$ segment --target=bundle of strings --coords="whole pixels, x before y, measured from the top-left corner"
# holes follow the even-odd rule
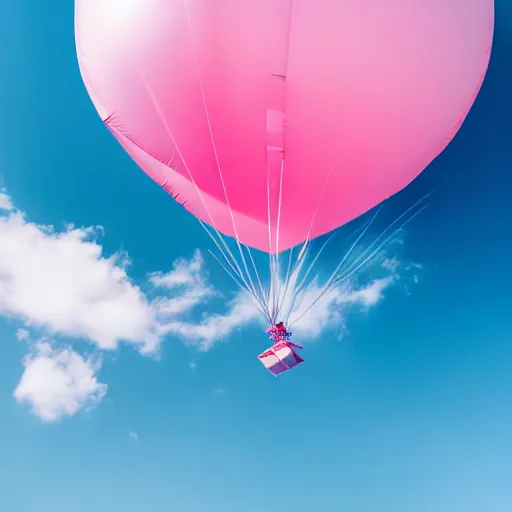
[[[216,238],[204,224],[202,224],[216,245],[219,255],[209,251],[229,276],[254,299],[255,304],[270,325],[275,325],[278,318],[289,328],[310,312],[321,299],[332,290],[353,278],[366,266],[372,262],[387,244],[393,240],[405,226],[427,207],[426,200],[431,193],[428,193],[413,204],[392,222],[363,250],[357,251],[364,237],[368,232],[382,209],[381,204],[366,222],[348,238],[355,238],[334,269],[308,304],[304,304],[305,293],[312,280],[316,278],[316,270],[320,257],[336,234],[332,233],[315,253],[309,265],[306,264],[311,242],[309,238],[302,244],[296,258],[293,258],[295,249],[291,248],[285,258],[278,253],[269,254],[268,265],[269,282],[264,286],[250,248],[243,245],[237,240],[240,262],[219,232],[215,230]],[[252,272],[249,272],[245,252],[252,266]],[[281,263],[286,260],[285,273]],[[300,303],[302,308],[296,308]]]

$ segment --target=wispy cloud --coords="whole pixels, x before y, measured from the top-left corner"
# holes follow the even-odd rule
[[[15,335],[18,341],[24,341],[28,340],[30,336],[30,332],[26,329],[22,328],[18,328],[15,334]]]
[[[133,431],[129,431],[128,434],[129,437],[132,441],[137,442],[139,439],[139,437],[137,433]]]
[[[18,403],[27,403],[35,415],[47,422],[55,422],[66,416],[71,416],[83,409],[95,405],[101,401],[107,392],[107,385],[99,382],[96,375],[100,367],[99,361],[92,358],[85,358],[70,348],[57,348],[47,341],[38,341],[34,346],[31,352],[23,361],[24,372],[14,392],[14,396]]]
[[[150,284],[156,288],[165,291],[166,295],[159,297],[153,301],[152,305],[158,315],[161,319],[172,318],[188,312],[217,294],[215,290],[207,281],[207,276],[204,271],[204,260],[200,251],[196,250],[192,258],[188,260],[181,258],[174,263],[173,268],[170,272],[166,273],[161,272],[150,274],[149,279]]]
[[[7,191],[3,188],[0,188],[0,211],[11,211],[13,208],[13,204],[11,198],[7,195]]]
[[[210,350],[216,342],[227,340],[234,332],[239,331],[251,323],[262,323],[261,315],[254,306],[253,300],[247,293],[240,293],[233,298],[225,301],[228,310],[223,313],[204,314],[200,321],[196,322],[178,317],[166,317],[159,314],[159,334],[164,335],[179,335],[188,345],[195,345],[202,351]],[[199,305],[203,306],[207,305],[207,296]]]

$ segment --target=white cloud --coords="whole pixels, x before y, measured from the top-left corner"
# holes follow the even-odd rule
[[[181,286],[189,286],[193,285],[204,284],[204,278],[202,275],[204,261],[200,252],[196,251],[192,259],[188,260],[181,258],[175,261],[173,266],[173,270],[167,273],[156,272],[149,275],[150,281],[155,287],[162,287],[170,289],[178,288]]]
[[[7,194],[5,189],[4,188],[0,188],[0,211],[11,211],[13,208],[13,204],[10,197]]]
[[[60,233],[50,226],[41,226],[27,221],[22,213],[13,210],[0,218],[0,314],[21,317],[29,327],[42,327],[52,332],[73,337],[87,338],[103,349],[114,349],[121,340],[139,346],[142,351],[153,351],[158,345],[159,339],[154,332],[154,319],[153,310],[141,290],[130,281],[126,273],[127,262],[119,253],[109,258],[102,256],[102,247],[94,239],[99,230],[93,228],[77,229],[70,227]]]
[[[349,289],[347,294],[341,294],[341,302],[349,304],[359,304],[367,308],[374,306],[382,300],[384,290],[393,283],[393,276],[386,276],[388,277],[373,280],[373,281],[364,287],[356,289]]]
[[[67,348],[57,349],[48,342],[39,340],[35,345],[31,354],[24,359],[24,372],[14,392],[14,396],[17,402],[28,404],[33,412],[45,422],[55,422],[66,416],[72,416],[84,408],[93,406],[101,401],[107,392],[107,385],[99,382],[96,375],[100,367],[99,362],[90,358],[86,359],[71,349]]]
[[[383,268],[390,271],[391,272],[395,273],[400,266],[400,261],[395,257],[391,257],[393,258],[385,258],[382,263]]]
[[[171,318],[189,312],[209,298],[217,295],[214,289],[207,281],[207,276],[204,275],[204,260],[199,250],[196,250],[191,260],[179,259],[175,262],[171,271],[167,273],[154,273],[149,275],[149,282],[156,288],[165,289],[167,295],[158,298],[153,301],[152,305],[160,318]]]
[[[406,266],[406,270],[414,272],[413,273],[413,277],[412,278],[414,283],[417,284],[421,281],[420,280],[419,274],[423,269],[424,271],[424,267],[423,265],[418,263],[411,262]]]
[[[23,328],[18,328],[15,334],[15,335],[18,341],[25,341],[29,339],[30,335],[29,331],[28,330]]]
[[[225,340],[236,331],[241,329],[252,323],[262,323],[262,316],[255,307],[252,298],[246,293],[240,293],[236,295],[234,299],[225,302],[228,307],[228,311],[224,313],[216,313],[207,315],[199,322],[193,322],[189,320],[184,320],[178,317],[167,317],[164,315],[159,315],[160,321],[159,328],[159,332],[163,335],[173,334],[181,336],[186,343],[192,345],[197,345],[200,350],[205,351],[211,349],[216,342]]]

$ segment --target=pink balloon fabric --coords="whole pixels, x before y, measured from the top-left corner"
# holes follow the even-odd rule
[[[409,184],[451,141],[465,118],[481,86],[488,65],[494,26],[494,0],[76,0],[75,29],[80,72],[101,119],[126,151],[148,175],[198,218],[249,246],[274,254],[323,234],[359,216]]]

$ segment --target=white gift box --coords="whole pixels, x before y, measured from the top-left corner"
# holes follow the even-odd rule
[[[266,368],[273,374],[277,376],[305,361],[296,353],[295,348],[301,349],[303,347],[284,340],[276,343],[264,352],[258,356],[259,359]]]

